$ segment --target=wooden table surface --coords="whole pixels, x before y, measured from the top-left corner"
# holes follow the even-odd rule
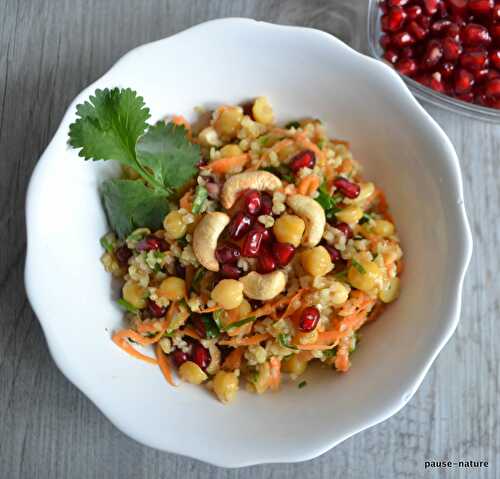
[[[439,356],[416,395],[403,410],[389,420],[350,439],[318,459],[298,464],[267,465],[235,470],[219,469],[200,462],[146,448],[122,434],[57,370],[49,354],[43,334],[24,294],[23,269],[25,252],[24,197],[31,171],[56,129],[69,103],[83,88],[103,74],[123,54],[135,46],[173,34],[208,19],[229,16],[244,16],[280,23],[312,26],[329,31],[364,50],[366,0],[68,0],[1,0],[0,5],[0,193],[1,214],[0,283],[0,311],[3,332],[0,336],[0,478],[202,478],[371,478],[422,477],[487,478],[500,477],[500,435],[498,401],[500,396],[499,343],[500,284],[497,273],[500,266],[499,183],[500,127],[471,120],[425,105],[450,137],[457,150],[464,175],[466,203],[475,241],[475,250],[465,285],[462,316],[457,332]],[[424,460],[489,460],[489,467],[481,469],[424,470]]]

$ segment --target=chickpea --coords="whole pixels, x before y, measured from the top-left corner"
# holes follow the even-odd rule
[[[390,222],[386,220],[375,220],[375,223],[372,228],[372,232],[378,235],[386,237],[390,236],[395,233],[394,232],[394,225]]]
[[[319,336],[319,332],[317,328],[310,332],[302,332],[300,331],[296,333],[295,339],[298,339],[299,344],[316,344]]]
[[[146,304],[146,289],[134,280],[130,279],[123,285],[122,292],[123,298],[129,303],[133,306],[139,309],[145,308]]]
[[[158,289],[158,295],[164,298],[166,298],[172,301],[180,301],[181,299],[186,297],[186,289],[185,280],[181,278],[177,277],[168,277],[162,281]]]
[[[184,223],[182,215],[180,214],[178,210],[174,210],[169,212],[164,219],[163,224],[166,234],[169,239],[178,239],[182,237],[186,234],[187,225]]]
[[[330,297],[331,303],[335,306],[339,306],[343,304],[347,301],[349,294],[349,288],[341,282],[334,282],[330,287]]]
[[[265,97],[258,97],[255,101],[252,108],[252,112],[253,116],[257,122],[267,125],[272,124],[274,120],[274,116],[272,108],[267,98]]]
[[[278,241],[284,243],[290,243],[295,247],[299,247],[305,228],[305,223],[303,219],[296,215],[284,214],[275,221],[273,228],[273,231]]]
[[[214,126],[219,135],[231,138],[235,136],[240,123],[243,117],[243,113],[241,107],[228,107],[222,110],[215,121]]]
[[[336,218],[340,221],[349,224],[356,224],[363,216],[363,210],[358,206],[354,205],[350,205],[335,214]]]
[[[390,279],[388,286],[384,290],[380,291],[379,295],[379,299],[385,303],[389,303],[394,301],[398,298],[400,291],[400,281],[398,277]]]
[[[221,146],[222,143],[215,128],[211,127],[206,127],[199,133],[198,137],[201,144],[208,147],[213,146]]]
[[[230,144],[226,145],[220,149],[220,154],[222,158],[226,158],[236,156],[242,155],[243,153],[241,149],[238,145],[234,144]]]
[[[215,376],[213,383],[213,389],[219,400],[224,403],[228,403],[232,401],[235,397],[239,386],[238,382],[238,378],[234,372],[228,372],[219,370]]]
[[[371,291],[376,285],[381,276],[381,272],[379,267],[375,262],[366,260],[359,260],[357,266],[351,265],[348,270],[347,277],[349,282],[352,286],[365,292]]]
[[[329,252],[322,246],[317,246],[303,252],[301,255],[301,262],[303,267],[306,272],[313,276],[324,276],[333,269],[333,265]]]
[[[236,280],[230,279],[223,279],[216,285],[211,294],[211,298],[224,309],[227,310],[233,309],[239,307],[243,301],[243,284]]]
[[[295,376],[299,376],[303,374],[306,370],[308,365],[308,361],[303,359],[299,354],[293,354],[293,355],[283,360],[282,366],[282,370],[287,373],[292,374]]]
[[[249,315],[252,311],[252,307],[249,302],[245,299],[243,299],[243,300],[239,307],[239,317],[242,318]]]
[[[189,383],[198,385],[205,381],[208,377],[202,369],[195,363],[191,361],[186,361],[180,366],[179,371],[179,375],[181,379]]]

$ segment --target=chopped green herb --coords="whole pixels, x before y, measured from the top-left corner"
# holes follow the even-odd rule
[[[178,238],[177,241],[178,245],[183,248],[187,246],[189,244],[186,238],[184,237],[180,238]]]
[[[364,213],[362,218],[359,220],[359,224],[363,224],[368,222],[372,220],[373,219],[371,214],[369,213]]]
[[[349,352],[352,353],[356,350],[358,341],[359,341],[359,337],[357,333],[355,332],[353,332],[351,339],[351,343],[349,348]]]
[[[343,200],[342,196],[337,194],[332,196],[328,193],[325,183],[318,190],[319,194],[316,198],[316,201],[322,206],[325,211],[327,218],[331,219],[340,209],[337,205]]]
[[[220,329],[218,325],[214,319],[209,315],[207,314],[203,314],[205,315],[202,315],[201,319],[205,327],[206,338],[208,339],[212,339],[216,338],[220,336]]]
[[[198,291],[199,289],[200,283],[206,271],[203,267],[200,267],[195,273],[192,282],[191,287],[193,290]]]
[[[192,208],[192,213],[195,214],[199,214],[202,210],[208,197],[208,193],[206,188],[202,185],[198,185],[195,191]]]
[[[321,149],[323,148],[326,141],[324,140],[319,140],[317,143],[318,148]]]
[[[134,306],[121,297],[117,302],[122,308],[131,313],[135,313],[139,312],[139,309]]]
[[[220,309],[213,312],[213,319],[214,321],[217,325],[220,330],[223,330],[223,326],[222,319],[224,314],[224,310],[222,309]]]
[[[297,129],[300,128],[300,123],[297,121],[291,121],[285,125],[285,129],[289,129],[293,128]]]
[[[199,146],[191,143],[187,137],[187,130],[182,126],[160,122],[150,126],[146,122],[150,116],[142,98],[130,89],[113,89],[95,90],[94,95],[76,107],[77,120],[69,126],[69,145],[80,150],[79,155],[86,160],[115,160],[132,169],[140,176],[141,180],[112,179],[104,182],[101,189],[104,205],[111,227],[120,238],[124,238],[139,226],[145,226],[151,229],[159,228],[164,217],[169,210],[168,199],[190,180],[196,173],[196,167],[201,155]]]
[[[340,272],[339,272],[334,275],[336,280],[341,281],[347,281],[347,271],[345,270]]]
[[[357,235],[353,236],[353,239],[356,240],[361,240],[365,239],[362,237],[364,236]]]
[[[238,328],[248,323],[255,321],[257,319],[253,316],[246,318],[243,319],[230,324],[224,328],[222,329],[225,331],[232,330],[230,329]]]
[[[307,381],[303,380],[305,381],[301,381],[298,385],[298,388],[301,389],[305,387],[306,385],[307,387]]]
[[[270,140],[270,135],[262,135],[258,140],[261,146],[266,146],[267,144]]]
[[[352,262],[352,266],[360,273],[362,274],[366,274],[366,271],[364,267],[358,262],[354,259],[352,259],[351,262]]]
[[[323,357],[326,358],[331,358],[336,356],[337,349],[335,346],[334,348],[326,350],[323,351]]]
[[[259,373],[256,369],[255,371],[252,371],[249,377],[250,381],[255,384],[258,381],[259,377]]]
[[[278,341],[281,346],[287,348],[295,350],[299,350],[298,349],[295,345],[290,344],[291,337],[287,334],[282,333],[278,335]]]
[[[111,253],[114,251],[114,242],[110,239],[109,234],[107,234],[100,239],[100,243],[103,248],[106,252]]]

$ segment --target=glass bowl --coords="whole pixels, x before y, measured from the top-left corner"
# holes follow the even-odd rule
[[[400,75],[414,95],[421,100],[428,102],[433,105],[441,107],[453,112],[475,119],[496,123],[500,123],[500,110],[485,107],[471,103],[464,102],[433,90],[404,75]],[[379,43],[379,39],[382,33],[380,27],[380,21],[381,13],[378,0],[369,0],[369,4],[367,32],[368,44],[370,54],[375,58],[385,62],[382,56],[383,50]]]

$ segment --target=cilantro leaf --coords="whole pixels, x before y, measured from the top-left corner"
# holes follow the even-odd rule
[[[357,261],[353,258],[351,261],[353,267],[361,274],[365,274],[367,273],[364,267]]]
[[[155,191],[147,187],[143,182],[135,180],[115,179],[105,181],[102,185],[101,190],[105,208],[111,227],[120,238],[124,238],[130,234],[133,230],[139,227],[147,226],[152,229],[156,229],[160,228],[163,220],[168,211],[168,204],[166,198],[161,192]]]
[[[124,299],[122,298],[121,298],[117,300],[117,303],[125,310],[131,313],[136,313],[140,310],[134,306]]]
[[[192,208],[192,214],[196,214],[200,213],[208,197],[208,193],[207,189],[203,186],[202,185],[198,185],[195,191]]]
[[[331,218],[341,209],[337,205],[342,201],[342,197],[338,195],[331,196],[328,192],[325,183],[318,190],[319,194],[316,200],[323,208],[325,212],[327,218]]]
[[[290,345],[291,336],[287,334],[282,333],[278,335],[278,343],[283,347],[295,350],[299,350],[298,349],[295,345],[291,344]]]
[[[89,100],[76,106],[78,119],[69,126],[69,144],[75,148],[81,148],[79,155],[87,160],[116,160],[137,170],[135,151],[135,145],[137,140],[147,127],[146,121],[150,116],[149,109],[145,107],[143,99],[130,89],[115,89],[96,90],[95,95],[90,96]]]
[[[252,316],[251,316],[238,321],[234,322],[223,328],[224,331],[228,331],[235,328],[238,328],[250,322],[256,321],[256,317]]]
[[[196,166],[201,155],[199,146],[190,143],[187,137],[187,131],[184,127],[170,123],[166,124],[161,121],[150,127],[146,133],[138,139],[135,149],[138,163],[151,171],[156,182],[169,190],[175,190],[185,185],[197,172]]]
[[[216,338],[220,336],[220,330],[219,326],[215,320],[210,316],[210,315],[206,314],[201,316],[201,319],[203,323],[205,330],[205,334],[207,339],[211,339]]]
[[[298,388],[301,389],[305,387],[306,385],[307,387],[307,381],[304,380],[302,381],[298,384]]]

